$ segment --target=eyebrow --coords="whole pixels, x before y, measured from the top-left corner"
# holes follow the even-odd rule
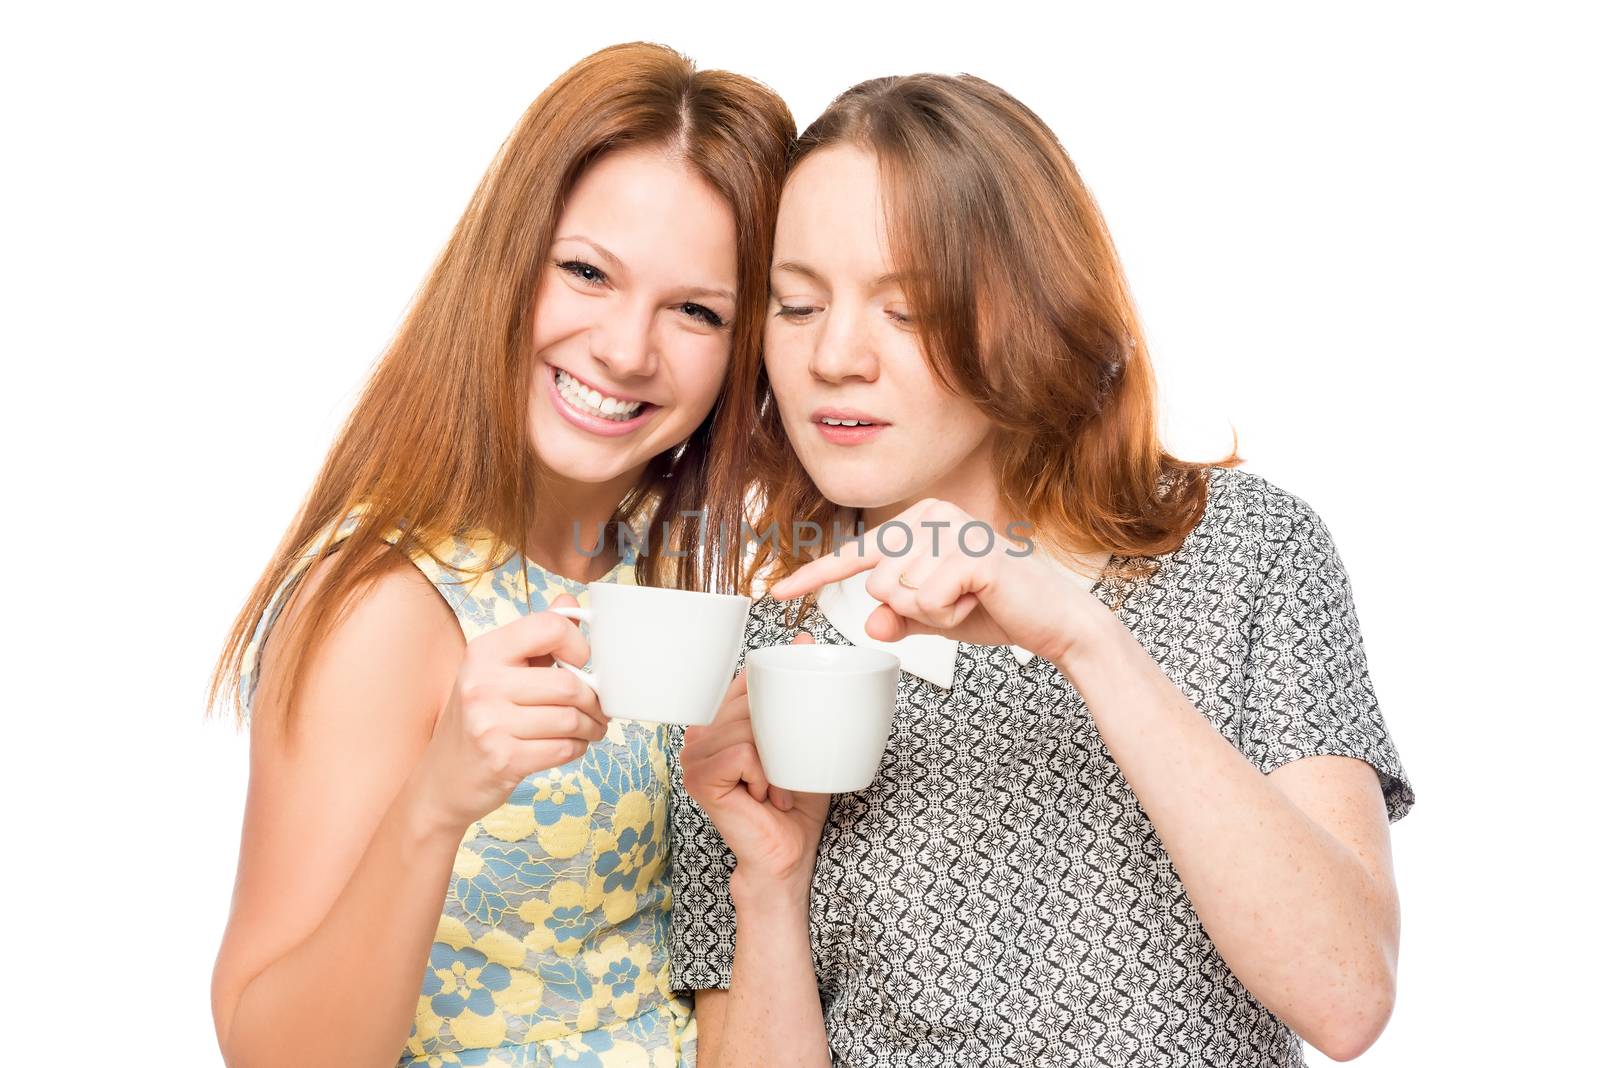
[[[814,269],[804,264],[794,261],[783,261],[775,264],[772,269],[774,273],[783,272],[799,274],[819,283],[822,281],[820,274]]]
[[[782,261],[773,265],[772,270],[802,275],[820,284],[825,281],[816,269],[797,261]],[[870,288],[876,289],[903,282],[906,276],[904,272],[892,271],[879,276],[870,282]]]
[[[614,269],[625,273],[627,267],[620,258],[602,245],[585,235],[568,234],[557,236],[552,243],[563,241],[577,241],[586,244],[601,258],[605,260]],[[736,302],[735,292],[725,288],[701,286],[689,286],[679,291],[687,297],[720,297],[732,302]]]
[[[732,302],[737,302],[733,291],[723,288],[701,287],[690,287],[681,291],[686,297],[720,297]]]
[[[553,241],[577,241],[586,244],[613,267],[619,269],[625,269],[625,266],[620,258],[602,245],[592,239],[582,235],[572,234],[557,236]]]

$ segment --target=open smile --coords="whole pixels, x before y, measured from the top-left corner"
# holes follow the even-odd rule
[[[618,436],[628,434],[642,426],[661,406],[656,404],[603,391],[563,369],[548,365],[550,369],[549,377],[552,402],[560,414],[575,426],[601,436]]]

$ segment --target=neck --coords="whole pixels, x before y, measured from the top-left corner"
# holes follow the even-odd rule
[[[608,527],[617,507],[635,483],[640,472],[635,470],[606,483],[589,484],[548,476],[539,485],[539,499],[523,550],[529,560],[545,570],[585,583],[598,579],[609,571],[620,558],[618,534]]]

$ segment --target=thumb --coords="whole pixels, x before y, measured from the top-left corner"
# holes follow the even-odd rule
[[[559,657],[569,663],[578,664],[586,663],[590,655],[587,643],[583,637],[577,620],[568,619],[568,628],[563,629],[560,643],[563,648],[559,650],[549,650],[546,654],[531,658],[527,662],[532,666],[550,666],[554,662],[552,657]],[[579,607],[579,603],[570,593],[563,593],[546,604],[548,609]]]
[[[799,645],[806,644],[816,644],[814,639],[809,633],[802,631],[798,631],[792,640],[791,644]]]

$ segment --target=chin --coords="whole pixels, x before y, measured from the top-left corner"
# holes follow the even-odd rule
[[[591,464],[566,462],[561,458],[556,458],[552,461],[540,456],[540,461],[551,474],[570,483],[585,485],[601,485],[611,482],[626,472],[611,465],[599,466]]]
[[[532,450],[537,461],[552,475],[559,479],[575,484],[598,485],[614,481],[630,468],[617,457],[597,455],[592,451],[581,448],[572,448],[567,442],[543,442],[536,439],[532,443]]]
[[[864,509],[881,508],[906,499],[906,494],[895,480],[887,480],[882,476],[864,472],[838,473],[831,477],[812,476],[818,488],[828,501],[843,507]]]

